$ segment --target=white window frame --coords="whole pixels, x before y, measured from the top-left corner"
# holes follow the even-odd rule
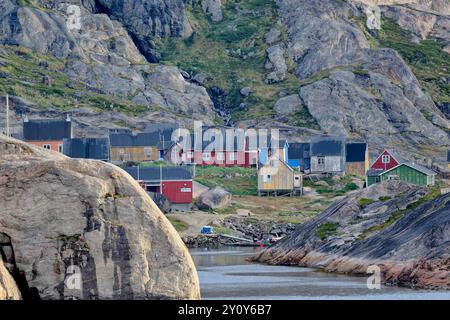
[[[389,155],[382,155],[382,163],[385,164],[389,164],[391,161],[391,156]]]
[[[224,161],[224,153],[222,152],[217,152],[216,155],[216,160],[219,161]]]
[[[318,157],[317,160],[318,165],[325,165],[326,159],[327,158],[320,156],[322,157]]]
[[[151,157],[152,155],[152,148],[150,147],[144,147],[144,155],[147,157]]]
[[[400,177],[397,175],[388,175],[388,180],[400,180]]]
[[[44,144],[42,147],[47,150],[52,150],[51,147],[51,145],[49,144]]]
[[[229,155],[229,160],[232,161],[236,161],[236,153],[234,152],[230,152]]]
[[[269,174],[264,174],[263,177],[263,182],[266,183],[271,183],[272,181],[272,176]]]
[[[63,153],[63,144],[58,144],[58,152]]]
[[[203,152],[202,156],[202,160],[205,161],[210,161],[211,159],[211,153],[209,152]]]

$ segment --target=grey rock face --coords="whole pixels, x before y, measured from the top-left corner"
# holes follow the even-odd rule
[[[211,20],[215,22],[218,22],[223,20],[223,16],[222,9],[221,10],[222,5],[221,0],[202,0],[202,7],[204,12],[210,14],[211,16]]]
[[[399,181],[390,181],[356,192],[331,206],[316,218],[298,227],[295,232],[264,252],[258,259],[271,263],[286,263],[295,265],[326,268],[324,270],[358,274],[366,274],[368,265],[382,265],[383,281],[408,286],[449,289],[450,280],[448,276],[450,248],[447,243],[450,236],[449,195],[445,195],[412,208],[428,191]],[[405,212],[400,218],[394,219],[392,224],[382,227],[399,209]],[[324,232],[323,225],[334,226],[336,231],[330,233]],[[360,199],[371,199],[373,203],[361,206]],[[382,196],[387,196],[383,202],[378,198]]]
[[[221,209],[227,207],[231,201],[232,196],[231,193],[220,187],[216,187],[212,189],[200,195],[200,196],[197,202],[197,206],[201,209]]]
[[[136,39],[139,49],[150,62],[158,62],[158,55],[155,49],[153,37],[189,37],[192,33],[192,29],[186,15],[184,1],[180,0],[99,0],[97,2],[101,7],[101,9],[122,23],[125,27]]]
[[[357,17],[365,14],[351,2],[314,0],[310,1],[279,0],[278,3],[284,24],[288,29],[289,35],[288,54],[297,63],[296,74],[300,79],[322,76],[321,80],[301,88],[300,95],[305,104],[322,129],[328,133],[362,137],[375,145],[395,145],[400,142],[406,149],[417,150],[418,145],[425,144],[437,150],[450,144],[446,131],[450,124],[438,109],[428,94],[423,92],[418,81],[410,69],[396,52],[390,49],[372,49],[362,31],[351,22],[351,17]],[[346,68],[350,69],[356,65],[362,66],[365,71],[361,74],[356,75],[349,72],[338,72],[332,70]],[[436,115],[436,121],[425,118],[425,114]]]
[[[287,115],[299,110],[302,106],[302,102],[299,96],[297,95],[292,95],[284,97],[281,98],[275,103],[274,110],[279,114]]]
[[[267,44],[271,45],[279,41],[281,34],[281,32],[277,29],[276,28],[272,28],[269,32],[265,34],[264,39]]]
[[[268,61],[270,66],[273,71],[267,76],[267,83],[275,83],[283,81],[286,77],[287,67],[284,55],[285,53],[284,47],[280,44],[267,48]]]
[[[11,240],[17,267],[25,276],[30,288],[36,288],[42,299],[69,299],[73,297],[80,299],[199,299],[199,288],[197,274],[189,253],[174,228],[141,187],[124,171],[113,165],[95,161],[70,159],[62,155],[31,146],[16,140],[0,136],[0,234],[6,234]],[[66,287],[63,282],[75,271],[80,277],[80,286]]]

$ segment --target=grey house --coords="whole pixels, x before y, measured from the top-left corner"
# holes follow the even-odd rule
[[[315,137],[311,139],[310,154],[311,152],[311,173],[345,174],[346,168],[346,152],[345,147],[346,139],[343,137],[323,136],[325,137]]]

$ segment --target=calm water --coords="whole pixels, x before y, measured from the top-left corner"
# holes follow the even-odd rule
[[[440,299],[450,299],[450,292],[417,290],[395,287],[383,287],[379,290],[369,290],[366,285],[366,278],[331,274],[308,268],[277,266],[269,266],[247,262],[246,258],[258,252],[260,248],[236,248],[232,247],[218,250],[194,249],[190,251],[197,268],[200,280],[202,299],[281,299],[285,300],[292,299],[376,299],[421,299],[425,300]]]

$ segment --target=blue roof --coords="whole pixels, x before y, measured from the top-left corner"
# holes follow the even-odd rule
[[[72,158],[79,158],[101,160],[109,160],[109,138],[76,138],[72,139],[64,139],[64,143],[63,150],[64,154]]]
[[[362,142],[359,142],[355,143],[347,143],[346,146],[346,162],[364,162],[366,159],[367,143]]]
[[[311,139],[311,156],[345,156],[345,137],[335,137],[327,136],[325,137],[315,137]]]

